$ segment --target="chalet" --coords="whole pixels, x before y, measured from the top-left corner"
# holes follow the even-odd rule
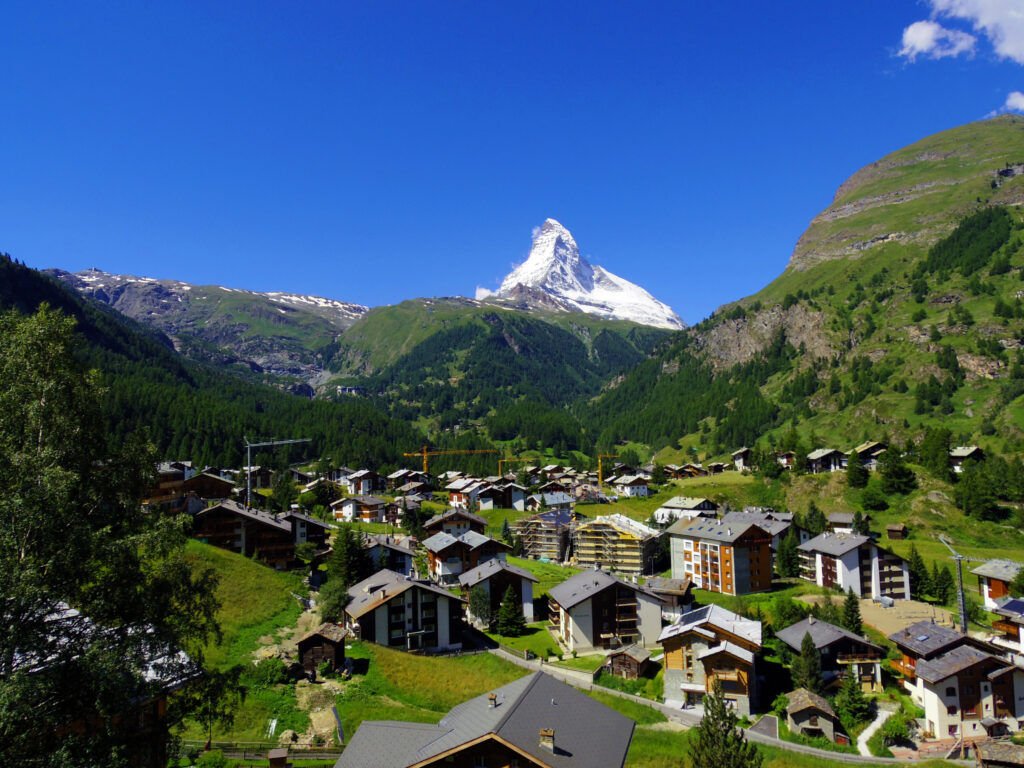
[[[721,519],[723,523],[733,526],[755,525],[767,533],[771,538],[771,547],[773,554],[777,551],[782,539],[788,535],[793,525],[791,515],[780,515],[771,510],[763,511],[752,511],[745,510],[725,513]],[[798,527],[796,530],[799,541],[805,541],[810,538],[809,534]],[[789,517],[789,520],[780,519],[780,517]]]
[[[397,536],[386,534],[364,534],[362,539],[370,561],[375,567],[389,570],[402,574],[414,575],[415,545],[414,540],[406,536]]]
[[[630,474],[614,477],[608,481],[614,488],[616,493],[625,497],[645,497],[649,495],[648,481],[644,478],[635,475]]]
[[[453,584],[457,582],[460,575],[489,560],[497,558],[504,560],[511,546],[474,531],[468,531],[457,536],[442,532],[432,535],[421,543],[427,552],[429,575],[434,581],[445,584]]]
[[[429,488],[433,488],[433,480],[432,476],[421,471],[406,469],[400,469],[387,476],[386,480],[388,489],[401,489],[402,486],[412,483],[421,484]]]
[[[308,472],[293,467],[288,470],[293,481],[300,486],[305,485],[311,482],[316,478],[316,473]]]
[[[474,531],[481,534],[485,533],[487,526],[486,519],[462,509],[450,509],[445,512],[435,516],[426,521],[423,526],[424,532],[427,536],[442,532],[457,536],[468,531]]]
[[[700,464],[688,463],[681,465],[677,465],[669,464],[665,466],[666,474],[670,479],[684,479],[690,477],[705,476],[709,473]]]
[[[978,577],[979,591],[984,603],[984,607],[988,610],[995,608],[997,599],[1010,595],[1010,585],[1020,570],[1024,568],[1024,564],[1004,559],[993,559],[970,571]]]
[[[420,481],[410,481],[394,489],[396,495],[401,496],[417,495],[428,499],[433,497],[433,491],[431,486],[427,483]]]
[[[345,658],[345,648],[346,630],[338,625],[331,623],[324,623],[298,640],[297,649],[299,661],[306,672],[316,672],[325,661],[333,672],[343,666]]]
[[[516,483],[502,482],[488,487],[480,491],[478,498],[479,509],[483,510],[496,509],[512,509],[521,510],[525,509],[526,489]]]
[[[561,643],[570,651],[587,651],[598,648],[608,649],[635,643],[650,647],[656,643],[661,624],[661,599],[649,589],[622,580],[602,570],[587,570],[577,574],[549,591],[550,621]]]
[[[266,489],[272,487],[273,478],[273,474],[270,469],[262,466],[254,465],[253,467],[242,467],[242,485],[248,487],[250,482],[253,489]]]
[[[575,500],[571,495],[564,493],[542,493],[533,495],[527,498],[525,507],[527,511],[539,511],[545,508],[571,513],[575,505]]]
[[[707,465],[707,474],[713,475],[722,473],[729,467],[725,463],[719,462],[712,462]]]
[[[355,473],[355,470],[351,468],[343,466],[338,468],[332,469],[326,473],[325,478],[337,484],[341,485],[345,484],[349,476]]]
[[[662,533],[616,512],[578,524],[572,534],[576,563],[583,568],[601,567],[627,574],[638,575],[652,571],[659,553],[659,543]]]
[[[459,576],[458,581],[463,597],[467,602],[467,619],[476,624],[479,618],[470,614],[469,591],[478,586],[482,587],[488,595],[493,616],[497,614],[507,589],[511,586],[527,623],[534,621],[533,600],[533,584],[540,581],[528,571],[496,558],[487,561]]]
[[[970,461],[980,462],[985,460],[984,450],[976,446],[959,446],[950,450],[949,454],[951,467],[955,473],[962,473],[965,462]]]
[[[149,507],[170,508],[179,504],[183,496],[182,486],[186,479],[190,478],[196,473],[191,462],[173,461],[158,462],[156,471],[157,481],[156,487],[151,489],[148,495],[142,502]]]
[[[334,768],[366,768],[370,766],[387,766],[391,768],[438,768],[442,766],[500,766],[526,768],[621,768],[625,762],[635,725],[633,721],[569,686],[542,672],[535,672],[520,679],[462,703],[451,710],[436,724],[408,723],[393,721],[363,721],[351,739]]]
[[[750,448],[744,446],[731,454],[734,465],[737,471],[741,471],[751,468],[750,463]]]
[[[197,512],[193,518],[193,537],[205,542],[263,562],[277,569],[283,569],[295,563],[295,546],[309,539],[323,547],[329,525],[295,512],[280,517],[228,500]]]
[[[855,519],[855,513],[845,512],[834,512],[827,515],[827,525],[829,530],[835,533],[851,534],[855,532],[853,527]],[[869,526],[871,521],[871,516],[865,513],[862,517],[865,526]]]
[[[449,494],[448,503],[453,507],[467,509],[478,505],[478,497],[480,492],[486,488],[487,484],[476,478],[462,477],[448,484],[445,489]]]
[[[796,454],[792,451],[786,451],[782,452],[776,452],[775,455],[777,463],[785,469],[791,470],[795,468],[796,464]]]
[[[674,621],[693,608],[692,582],[688,579],[677,579],[658,576],[649,576],[644,585],[662,600],[662,619],[670,622]]]
[[[382,645],[409,650],[461,649],[460,618],[461,600],[442,588],[424,580],[415,579],[384,569],[348,589],[349,601],[345,608],[346,625],[359,638]]]
[[[625,679],[637,679],[644,674],[649,665],[651,655],[650,651],[636,643],[611,652],[607,655],[605,667],[611,675]]]
[[[682,518],[691,519],[695,517],[703,517],[712,518],[717,515],[718,508],[716,504],[707,498],[696,498],[680,496],[676,496],[666,502],[654,512],[655,521],[660,525],[665,525]]]
[[[741,715],[748,715],[755,711],[758,703],[758,688],[756,657],[762,646],[762,622],[744,618],[717,605],[707,605],[686,613],[676,622],[660,631],[659,642],[664,647],[664,699],[668,706],[698,706],[717,680],[720,684],[726,700]]]
[[[886,537],[892,540],[900,540],[908,538],[909,534],[909,531],[906,525],[902,523],[895,523],[886,525]]]
[[[800,654],[804,636],[809,634],[820,655],[822,675],[826,686],[838,686],[841,679],[848,674],[855,674],[864,692],[879,692],[883,690],[881,675],[881,662],[885,654],[882,648],[842,628],[811,616],[777,632],[776,637],[783,642],[796,654]]]
[[[328,548],[330,531],[334,530],[335,526],[300,512],[296,508],[278,516],[278,518],[287,521],[292,527],[293,537],[296,544],[311,542],[317,546],[319,552],[326,552]]]
[[[829,448],[822,448],[811,452],[807,456],[807,471],[814,474],[839,471],[845,465],[845,456],[841,451]]]
[[[213,474],[203,473],[198,473],[191,476],[181,484],[181,491],[186,495],[192,494],[204,501],[219,501],[231,498],[234,490],[234,482]]]
[[[334,519],[349,522],[378,523],[383,521],[384,510],[387,502],[382,499],[372,496],[359,495],[341,499],[331,505]]]
[[[786,709],[787,717],[787,725],[791,733],[800,734],[811,738],[822,737],[833,743],[850,744],[849,738],[842,733],[842,726],[837,716],[827,701],[820,696],[800,687],[787,695],[788,704]]]
[[[570,528],[574,518],[572,514],[563,510],[550,510],[513,523],[510,527],[514,534],[522,543],[524,557],[551,562],[560,563],[565,559],[569,542]]]
[[[851,450],[850,455],[855,452],[859,455],[863,466],[870,471],[877,470],[880,456],[887,450],[888,446],[883,442],[869,441],[863,443]]]
[[[347,493],[359,496],[368,496],[374,493],[386,491],[386,479],[377,473],[371,470],[364,469],[349,474],[341,483],[346,489]]]
[[[696,587],[725,594],[740,595],[771,589],[772,580],[771,551],[771,535],[755,524],[731,524],[721,520],[697,518],[692,520],[679,520],[669,528],[672,578],[691,579]]]
[[[992,610],[998,617],[992,624],[992,628],[995,633],[989,642],[999,647],[1009,649],[1012,653],[1024,656],[1024,599],[1005,596],[998,599],[995,606]]]
[[[400,527],[407,512],[417,513],[420,511],[424,497],[413,494],[412,495],[399,497],[392,501],[386,503],[384,509],[382,517],[382,522],[393,526]]]
[[[799,545],[801,577],[825,588],[837,588],[843,591],[852,590],[858,597],[910,599],[910,580],[907,560],[878,546],[870,537],[865,535],[824,532],[816,537]]]
[[[981,642],[962,634],[955,629],[926,619],[907,626],[888,636],[889,640],[894,643],[901,654],[901,659],[890,661],[890,666],[904,676],[904,686],[912,691],[916,677],[916,667],[919,662],[933,659],[958,646],[965,643],[984,648]]]

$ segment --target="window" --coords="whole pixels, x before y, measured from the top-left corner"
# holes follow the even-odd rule
[[[947,707],[947,714],[951,716],[956,715],[957,713],[957,707],[952,705],[948,706]]]
[[[956,695],[956,692],[954,687],[947,687],[945,693],[946,697],[952,697]]]

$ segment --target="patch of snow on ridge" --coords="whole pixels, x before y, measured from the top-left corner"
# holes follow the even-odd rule
[[[528,258],[505,278],[495,296],[499,298],[511,297],[519,286],[539,290],[572,309],[609,318],[630,320],[642,324],[671,329],[683,329],[685,325],[679,316],[667,305],[659,301],[644,289],[598,266],[593,266],[580,254],[578,246],[569,230],[555,220],[548,218],[538,230],[534,230],[533,244]],[[477,298],[484,298],[478,287]]]

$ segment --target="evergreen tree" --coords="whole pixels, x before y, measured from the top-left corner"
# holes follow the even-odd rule
[[[501,537],[503,541],[507,543],[510,542],[511,536],[511,529],[507,517],[505,517],[502,524],[501,533]]]
[[[870,719],[871,713],[871,706],[864,694],[857,676],[850,669],[843,679],[835,700],[837,713],[844,723],[857,724]]]
[[[656,485],[663,485],[667,480],[667,475],[663,464],[659,463],[655,463],[654,467],[651,474],[651,482]]]
[[[954,490],[954,499],[957,505],[967,515],[976,519],[989,521],[999,519],[1000,513],[991,481],[986,475],[981,465],[973,461],[969,461],[965,465]]]
[[[891,446],[879,456],[879,469],[882,491],[887,494],[906,494],[916,489],[917,485],[916,477],[912,469],[905,464],[901,453],[897,447]]]
[[[522,608],[513,588],[510,584],[506,590],[499,608],[497,618],[497,633],[504,636],[515,637],[522,635],[526,629],[526,623]]]
[[[826,517],[813,500],[811,501],[804,521],[807,531],[815,536],[823,532],[827,525]]]
[[[949,565],[945,563],[939,574],[934,588],[935,596],[942,604],[949,605],[955,602],[957,589],[956,584]]]
[[[805,633],[801,643],[800,655],[794,658],[791,670],[793,684],[794,688],[804,688],[819,695],[823,692],[824,686],[821,670],[821,663],[820,654],[809,633]]]
[[[922,558],[915,545],[911,544],[907,559],[908,561],[908,573],[910,580],[910,589],[912,598],[916,600],[920,600],[926,595],[931,593],[931,581],[927,567]]]
[[[867,535],[869,532],[868,524],[860,510],[855,510],[853,517],[852,526],[853,532],[858,534]]]
[[[776,558],[776,564],[780,576],[785,577],[796,577],[799,573],[799,556],[798,547],[799,543],[795,526],[791,526],[789,531],[785,537],[780,541],[779,548]]]
[[[935,477],[948,482],[954,478],[950,466],[949,453],[952,437],[950,430],[941,427],[927,429],[919,449],[921,464],[931,471]]]
[[[1011,596],[1016,597],[1024,597],[1024,568],[1021,568],[1016,574],[1012,581],[1009,583],[1008,588]]]
[[[858,451],[854,450],[849,453],[847,469],[847,480],[849,487],[856,488],[862,488],[867,485],[869,474]]]
[[[333,553],[327,564],[330,581],[340,584],[346,590],[371,574],[373,567],[363,543],[362,535],[350,524],[344,523],[340,525],[333,541]]]
[[[756,746],[746,741],[742,731],[737,726],[738,719],[736,713],[726,705],[720,682],[716,678],[711,693],[704,697],[704,716],[696,730],[696,738],[692,739],[691,760],[695,768],[761,768],[763,759]]]
[[[850,588],[845,599],[842,610],[842,626],[854,634],[861,635],[863,631],[861,615],[859,605],[859,601],[857,597]]]
[[[945,602],[940,595],[941,585],[941,575],[938,564],[938,561],[933,561],[929,578],[930,590],[931,596],[945,605]]]

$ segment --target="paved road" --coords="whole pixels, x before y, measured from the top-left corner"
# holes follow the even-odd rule
[[[748,729],[748,733],[753,732],[759,733],[774,739],[778,739],[778,719],[772,715],[765,715],[756,723]]]

